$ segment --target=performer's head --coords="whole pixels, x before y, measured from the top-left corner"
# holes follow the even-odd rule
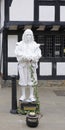
[[[32,42],[33,40],[34,42],[34,38],[33,33],[31,29],[26,29],[23,34],[22,38],[23,42],[28,43]]]

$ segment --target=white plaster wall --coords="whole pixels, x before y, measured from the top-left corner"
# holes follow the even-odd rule
[[[39,6],[39,21],[55,21],[55,7],[53,6]]]
[[[18,36],[16,35],[8,35],[8,57],[15,57],[15,51],[14,53],[15,49],[16,43],[18,40]]]
[[[34,0],[13,0],[11,6],[9,10],[10,12],[10,21],[33,21],[34,15]]]
[[[15,57],[15,49],[16,43],[18,40],[18,36],[16,35],[8,35],[8,57]],[[8,73],[9,77],[11,75],[18,75],[17,64],[17,62],[8,62]]]
[[[5,1],[6,0],[1,0],[1,27],[3,27],[4,23],[4,11],[5,7],[4,9]]]
[[[65,21],[65,6],[60,6],[60,21]]]
[[[10,63],[8,63],[8,76],[17,75],[18,75],[18,63],[16,62],[17,63],[12,62]]]
[[[56,74],[60,76],[61,75],[65,75],[65,62],[58,62],[57,65],[57,69]]]
[[[39,71],[40,76],[48,76],[52,75],[52,63],[50,62],[40,62],[40,73]]]

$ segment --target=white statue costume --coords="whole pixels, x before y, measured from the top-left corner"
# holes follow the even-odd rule
[[[34,94],[34,90],[33,85],[34,85],[31,79],[31,74],[30,67],[32,64],[33,68],[33,73],[34,71],[33,75],[37,85],[37,73],[36,75],[37,64],[41,56],[41,51],[39,47],[40,45],[35,42],[34,39],[33,33],[30,29],[26,29],[28,30],[25,30],[22,37],[22,41],[16,43],[16,45],[15,52],[18,63],[19,73],[19,77],[20,77],[19,81],[19,85],[23,87],[21,87],[22,89],[22,97],[21,95],[20,100],[25,100],[26,98],[25,90],[25,86],[30,86],[30,93],[29,100],[34,101],[36,100]]]

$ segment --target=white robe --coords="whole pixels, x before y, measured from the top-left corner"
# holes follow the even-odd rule
[[[30,85],[28,86],[33,86],[34,84],[32,80],[31,74],[30,67],[32,64],[33,74],[34,78],[37,85],[37,73],[36,75],[37,64],[41,56],[41,51],[39,47],[40,45],[35,42],[33,38],[33,34],[31,30],[28,29],[24,32],[22,41],[16,43],[16,45],[15,52],[18,63],[19,73],[19,78],[20,76],[19,80],[19,84],[22,86],[25,86]],[[30,42],[26,41],[26,36],[27,34],[31,34],[31,38],[32,37],[30,40]]]

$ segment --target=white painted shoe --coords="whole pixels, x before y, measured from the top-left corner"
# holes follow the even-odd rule
[[[25,96],[21,96],[19,100],[23,101],[27,98]]]
[[[31,97],[31,100],[32,102],[37,100],[36,99],[35,97]]]
[[[30,98],[26,100],[29,102],[33,102],[37,100],[36,99],[33,95],[32,97],[28,97]]]

